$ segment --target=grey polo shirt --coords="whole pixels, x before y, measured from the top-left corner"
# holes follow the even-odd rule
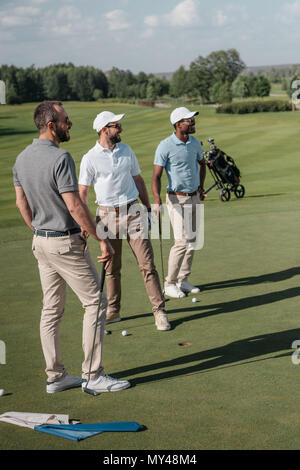
[[[43,230],[66,231],[79,227],[68,211],[61,194],[65,192],[69,192],[78,191],[78,185],[76,173],[75,164],[70,154],[65,150],[60,148],[52,141],[45,139],[34,139],[32,144],[23,150],[17,157],[13,170],[14,186],[22,186],[32,213],[32,225],[37,229]]]

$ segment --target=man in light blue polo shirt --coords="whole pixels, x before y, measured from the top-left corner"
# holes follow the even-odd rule
[[[165,294],[171,297],[178,298],[184,297],[188,292],[196,293],[201,290],[189,283],[188,278],[191,273],[191,269],[194,253],[193,239],[190,239],[184,225],[184,212],[188,206],[192,208],[192,225],[195,225],[196,219],[197,205],[200,204],[200,199],[203,188],[206,172],[205,162],[203,156],[201,143],[190,134],[195,133],[195,116],[199,114],[198,111],[191,112],[185,107],[176,108],[171,114],[170,120],[175,129],[174,133],[162,141],[158,146],[155,154],[152,184],[152,190],[154,197],[154,203],[160,207],[162,203],[160,195],[161,189],[161,179],[164,168],[167,175],[168,181],[166,201],[174,234],[175,242],[170,252],[168,264],[168,274],[165,281]]]

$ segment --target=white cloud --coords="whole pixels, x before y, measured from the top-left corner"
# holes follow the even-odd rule
[[[46,3],[48,0],[30,0],[30,3],[36,5],[38,5]]]
[[[212,23],[214,26],[221,27],[234,24],[240,24],[248,20],[249,16],[246,7],[238,5],[229,4],[222,9],[214,10],[212,17]]]
[[[71,6],[67,6],[60,8],[58,12],[57,13],[57,18],[60,20],[64,20],[65,22],[70,21],[75,21],[82,20],[82,14],[78,8]]]
[[[184,0],[176,6],[171,12],[170,14],[166,15],[169,23],[173,26],[177,26],[181,27],[190,26],[194,25],[199,20],[198,15],[197,8],[195,0]]]
[[[0,21],[2,26],[6,27],[11,28],[22,26],[26,26],[30,24],[31,24],[32,20],[30,18],[14,15],[3,15]]]
[[[54,38],[57,37],[72,38],[77,35],[86,35],[88,32],[88,39],[90,40],[94,38],[94,34],[97,29],[96,21],[91,17],[82,15],[82,12],[77,7],[71,6],[64,6],[57,11],[55,17],[49,11],[40,19],[40,31],[42,36],[48,35],[50,32]]]
[[[126,14],[123,10],[117,9],[109,12],[104,15],[107,21],[109,30],[113,31],[122,30],[128,29],[130,27],[130,23],[128,22]]]
[[[288,25],[291,24],[298,23],[300,19],[300,1],[298,0],[293,1],[295,2],[285,4],[283,5],[281,10],[279,14],[277,15],[277,19],[281,22]]]
[[[144,21],[145,25],[151,27],[151,28],[156,27],[159,25],[159,21],[160,21],[158,16],[156,15],[145,16]]]
[[[200,21],[195,0],[183,0],[168,13],[160,16],[156,15],[149,15],[144,18],[144,24],[146,28],[141,35],[146,38],[152,36],[157,28],[160,27],[166,28],[171,26],[172,27],[180,27],[182,28],[199,24]]]
[[[21,16],[36,16],[40,13],[40,9],[36,7],[26,6],[28,7],[20,6],[22,7],[17,7],[13,9],[13,13],[16,15]]]
[[[213,19],[213,24],[215,24],[217,26],[223,26],[227,24],[228,24],[229,20],[228,16],[221,10],[218,10],[214,16]]]
[[[28,6],[23,6],[19,7],[16,7],[9,10],[3,11],[1,12],[0,23],[3,27],[9,28],[13,28],[31,25],[34,17],[39,16],[40,10],[38,7]]]

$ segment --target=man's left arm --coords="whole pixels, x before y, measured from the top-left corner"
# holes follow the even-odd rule
[[[30,228],[33,232],[34,228],[32,225],[32,212],[29,205],[24,191],[22,187],[23,186],[15,186],[16,196],[16,205],[18,208],[25,222],[29,228]]]
[[[141,175],[139,174],[135,176],[133,176],[133,178],[135,183],[138,191],[139,191],[139,197],[142,203],[148,210],[151,209],[148,193],[145,183]]]
[[[202,158],[199,162],[200,180],[200,192],[203,192],[204,190],[204,183],[206,175],[206,166],[204,158]]]

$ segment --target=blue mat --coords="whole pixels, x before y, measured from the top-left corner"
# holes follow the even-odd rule
[[[54,435],[76,441],[79,441],[98,434],[105,432],[135,432],[140,430],[145,429],[145,427],[136,422],[132,421],[126,422],[99,423],[87,424],[83,424],[53,425],[45,425],[35,426],[34,430]]]

